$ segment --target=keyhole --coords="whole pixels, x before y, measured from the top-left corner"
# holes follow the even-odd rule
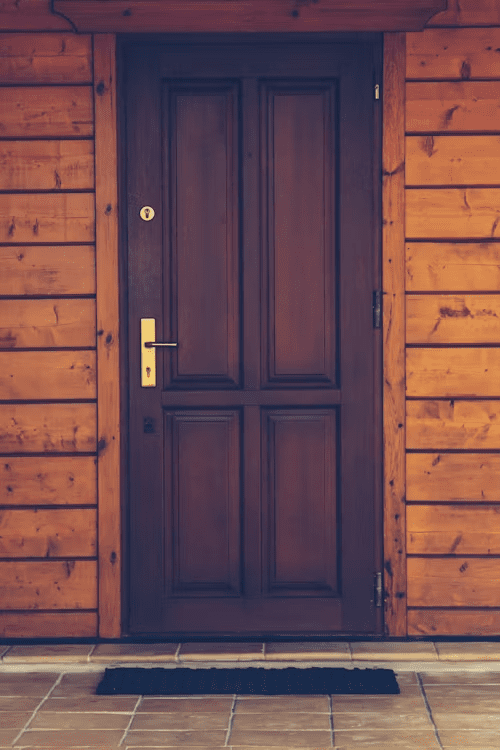
[[[145,208],[144,211],[146,220],[147,219],[149,218],[150,210],[149,208]]]
[[[148,365],[146,368],[146,372],[147,378],[150,378],[151,374],[151,369]]]

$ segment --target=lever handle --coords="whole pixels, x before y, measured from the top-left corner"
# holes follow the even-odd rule
[[[164,342],[145,342],[144,345],[146,348],[161,347],[175,347],[179,346],[177,342],[168,343]]]
[[[156,387],[156,347],[176,347],[179,345],[175,342],[155,342],[155,318],[141,318],[141,387]]]

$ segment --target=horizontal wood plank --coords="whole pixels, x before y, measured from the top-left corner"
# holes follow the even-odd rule
[[[500,343],[500,295],[423,295],[409,294],[406,300],[406,343],[450,343],[477,344]]]
[[[407,242],[406,247],[406,290],[415,292],[422,291],[498,291],[500,287],[500,243],[491,242],[473,243],[447,242]]]
[[[492,135],[445,136],[428,135],[426,136],[406,136],[406,147],[405,173],[407,186],[454,185],[500,185],[500,136]]]
[[[0,295],[28,295],[91,294],[95,294],[96,289],[95,278],[95,248],[91,245],[85,246],[0,246]]]
[[[56,87],[46,86],[36,87],[24,86],[0,88],[0,133],[2,137],[36,137],[89,136],[93,134],[93,121],[92,88],[84,86],[60,86]]]
[[[87,35],[64,34],[43,34],[22,33],[18,34],[0,34],[0,80],[5,84],[25,83],[90,83],[92,79],[92,58],[91,37]]]
[[[98,617],[97,612],[67,612],[61,611],[57,612],[10,612],[0,611],[0,638],[53,638],[55,633],[60,638],[93,638],[97,637]]]
[[[500,505],[481,506],[447,505],[408,505],[406,514],[407,528],[407,554],[462,555],[500,555]]]
[[[500,8],[498,4],[498,0],[448,0],[446,11],[440,12],[433,16],[428,23],[429,26],[468,26],[483,25],[500,26]]]
[[[500,454],[428,453],[409,453],[406,457],[407,489],[407,501],[421,501],[432,502],[447,501],[462,502],[485,501],[500,502]]]
[[[7,352],[0,352],[0,400],[38,400],[45,399],[56,400],[71,399],[75,400],[96,398],[96,351],[19,351]]]
[[[407,350],[407,395],[413,397],[445,397],[456,398],[500,396],[500,380],[498,376],[500,365],[500,348],[420,348]]]
[[[461,450],[495,450],[500,448],[500,401],[460,401],[407,401],[407,449],[438,450],[450,449]]]
[[[409,609],[408,614],[408,635],[423,635],[432,636],[439,635],[462,636],[489,636],[500,635],[500,610],[479,609],[473,610],[447,609]]]
[[[92,140],[53,140],[49,141],[29,140],[27,141],[0,141],[0,190],[50,190],[83,189],[92,190],[94,186],[94,145]]]
[[[499,560],[494,558],[429,558],[409,557],[407,562],[408,570],[408,606],[417,607],[428,606],[447,607],[500,607],[500,569]]]
[[[458,79],[465,80],[473,78],[500,79],[500,58],[497,50],[500,48],[500,28],[437,28],[427,29],[421,33],[411,32],[407,34],[407,61],[406,74],[408,79]]]
[[[87,347],[96,345],[95,299],[70,299],[0,300],[0,349],[59,347]]]
[[[0,601],[4,610],[69,609],[95,609],[97,601],[97,563],[93,561],[0,561]]]
[[[97,511],[93,509],[16,509],[0,510],[0,558],[31,557],[56,558],[65,557],[92,557],[96,555],[97,541]]]
[[[53,14],[50,10],[50,0],[1,0],[0,5],[0,30],[5,31],[15,31],[34,30],[38,31],[59,30],[67,30],[71,31],[71,26],[69,22],[61,17]]]
[[[4,458],[0,460],[0,505],[73,505],[82,504],[95,505],[97,501],[97,477],[96,458],[89,456],[74,457],[70,456],[25,456]]]
[[[458,82],[408,82],[406,86],[406,130],[413,133],[426,132],[462,132],[466,131],[479,132],[483,131],[496,132],[500,131],[499,117],[500,113],[500,81],[483,82],[462,81]]]
[[[441,238],[500,238],[500,188],[450,188],[440,189],[424,188],[415,190],[406,190],[406,238],[434,239]]]
[[[0,242],[8,243],[93,242],[95,235],[95,211],[93,194],[81,193],[60,194],[0,194]]]
[[[96,452],[96,404],[0,404],[0,454],[21,453],[49,453],[60,452],[65,453]]]

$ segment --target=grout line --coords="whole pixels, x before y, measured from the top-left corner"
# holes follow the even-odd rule
[[[14,739],[11,744],[14,746],[16,742],[20,739],[22,735],[29,727],[31,723],[35,717],[40,708],[48,699],[54,690],[56,686],[60,683],[65,673],[61,672],[50,689],[34,710],[31,716],[26,723],[19,733]]]
[[[135,718],[138,708],[142,701],[143,697],[144,696],[139,696],[139,697],[131,715],[130,720],[124,731],[124,732],[123,736],[118,744],[118,746],[122,746],[124,742],[133,720]]]
[[[433,718],[432,713],[423,685],[420,673],[416,673],[416,677],[425,706],[428,717],[432,725],[433,729],[439,748],[443,750],[443,746],[440,739],[436,725]]]
[[[93,644],[87,656],[87,662],[91,662],[91,658],[93,654],[97,647],[97,644]]]
[[[335,746],[334,730],[333,713],[333,697],[334,696],[330,695],[328,697],[329,701],[330,717],[331,740],[331,745],[333,749]]]
[[[353,661],[354,661],[354,657],[353,653],[352,644],[351,642],[347,642],[349,643],[347,644],[349,649],[350,660]]]
[[[266,644],[264,641],[262,644],[262,657],[264,661],[266,658]]]
[[[175,653],[174,658],[175,663],[180,663],[180,658],[179,656],[182,645],[182,643],[179,643]]]
[[[230,735],[232,731],[232,727],[234,718],[237,696],[235,693],[233,696],[233,702],[231,708],[229,717],[227,734],[225,739],[224,746],[229,747],[229,741]]]

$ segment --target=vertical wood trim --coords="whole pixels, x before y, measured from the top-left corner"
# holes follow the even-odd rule
[[[385,607],[385,633],[391,636],[407,636],[406,611],[405,496],[405,278],[404,171],[406,35],[398,32],[384,34],[383,136],[383,173],[382,196],[383,226],[382,230],[383,250],[383,276],[384,404],[384,585],[386,594]]]
[[[98,500],[99,584],[99,637],[116,638],[121,635],[121,554],[120,473],[120,433],[119,352],[118,329],[119,324],[117,154],[116,61],[116,37],[112,34],[95,34],[94,39],[94,67],[96,199],[97,373],[98,405]]]

